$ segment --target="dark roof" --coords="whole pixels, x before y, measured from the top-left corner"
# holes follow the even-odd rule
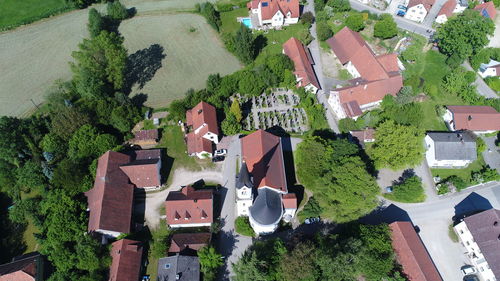
[[[274,224],[280,220],[283,212],[283,207],[281,195],[277,192],[268,188],[263,188],[258,190],[258,194],[253,204],[249,209],[250,215],[254,220],[260,224],[265,225],[269,225]]]
[[[474,138],[469,133],[465,132],[428,132],[427,134],[434,142],[435,160],[469,160],[473,161],[477,159],[476,143]]]
[[[239,189],[246,186],[247,187],[252,189],[253,188],[253,184],[251,180],[247,165],[245,161],[243,161],[242,166],[240,170],[240,172],[236,180],[236,188]]]
[[[137,281],[139,278],[141,273],[142,261],[143,247],[141,242],[127,239],[122,239],[113,243],[111,249],[110,254],[112,258],[112,264],[110,268],[110,276],[109,281]]]
[[[157,129],[153,129],[149,130],[141,130],[136,132],[135,135],[135,141],[155,140],[158,140],[159,136],[158,131]]]
[[[33,252],[21,256],[15,257],[12,262],[0,265],[0,276],[9,277],[13,279],[6,279],[9,280],[19,280],[15,278],[24,278],[21,280],[28,280],[32,278],[32,280],[43,280],[43,257],[37,252]]]
[[[407,276],[409,280],[428,281],[443,281],[426,249],[415,230],[411,222],[398,221],[390,224],[392,244],[393,248],[394,248],[398,263],[402,265],[403,273]]]
[[[190,249],[196,251],[203,247],[208,245],[211,239],[211,233],[177,233],[172,236],[171,243],[169,250],[169,252],[173,253],[177,253],[181,252],[186,249]]]
[[[500,279],[500,211],[495,209],[490,209],[474,215],[464,218],[464,220],[475,241],[478,245],[487,262],[497,279]]]
[[[200,280],[200,266],[199,262],[198,257],[192,256],[187,256],[177,255],[175,256],[167,257],[159,259],[158,264],[158,281],[196,281]],[[180,279],[176,279],[176,275],[178,275]]]

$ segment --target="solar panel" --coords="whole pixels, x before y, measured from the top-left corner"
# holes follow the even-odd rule
[[[268,6],[268,2],[263,2],[262,5],[263,7],[267,7]]]

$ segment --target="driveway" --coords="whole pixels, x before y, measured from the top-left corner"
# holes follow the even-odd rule
[[[489,87],[480,76],[476,73],[476,79],[473,85],[475,85],[479,94],[487,98],[498,98],[497,94],[490,88]],[[466,68],[467,70],[476,72],[467,61],[462,64],[462,66]]]
[[[500,174],[500,150],[495,144],[496,137],[494,136],[492,137],[483,137],[483,139],[487,145],[487,149],[483,152],[483,156],[486,163],[492,168],[496,169]]]
[[[500,47],[500,16],[498,17],[496,17],[495,24],[495,30],[493,35],[490,39],[488,46],[489,47],[496,47],[496,48]]]

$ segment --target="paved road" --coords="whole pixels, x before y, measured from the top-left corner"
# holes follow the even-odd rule
[[[494,136],[492,137],[483,137],[484,140],[487,146],[487,149],[483,152],[483,156],[486,163],[492,168],[496,169],[500,174],[500,150],[495,144],[496,137]]]
[[[489,87],[480,76],[476,73],[476,81],[473,83],[477,88],[478,93],[483,96],[487,98],[498,98],[497,94],[490,88]],[[468,70],[476,72],[467,61],[462,64],[462,66],[463,66]]]

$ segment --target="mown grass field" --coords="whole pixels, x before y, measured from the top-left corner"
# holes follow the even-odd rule
[[[0,0],[0,30],[10,29],[21,25],[33,22],[60,12],[71,10],[73,8],[64,0]]]
[[[224,12],[220,14],[222,24],[221,31],[221,32],[228,33],[234,33],[237,31],[241,24],[235,20],[239,17],[248,17],[249,15],[247,8],[240,8],[229,12]]]

